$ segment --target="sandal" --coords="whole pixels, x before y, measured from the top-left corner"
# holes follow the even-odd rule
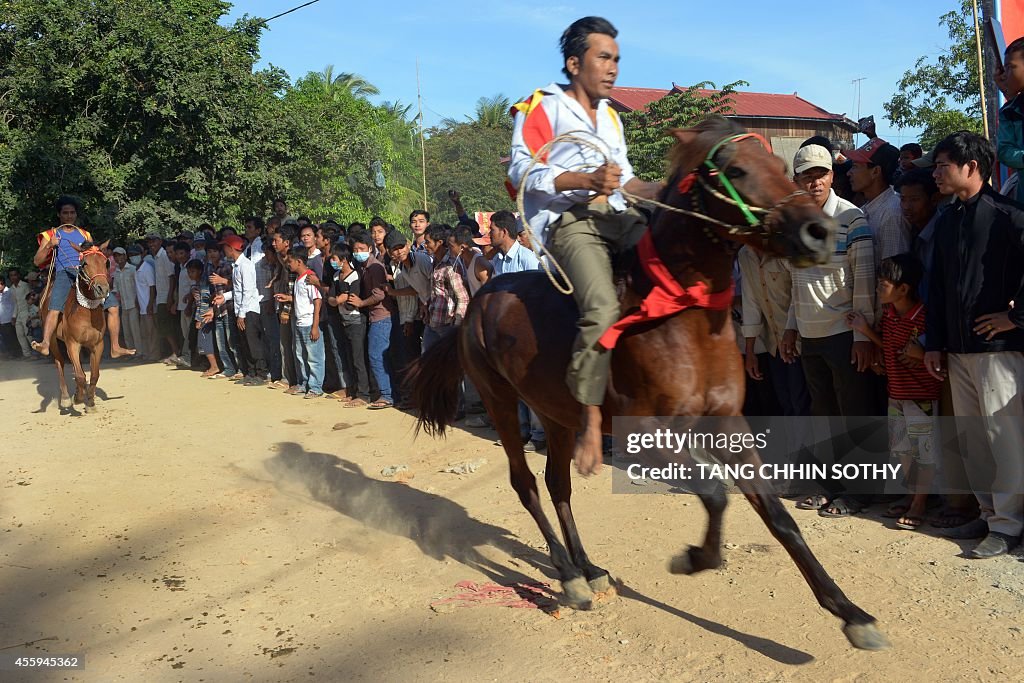
[[[923,524],[923,517],[914,515],[903,515],[895,524],[896,528],[906,530],[912,530],[910,531],[918,530]]]
[[[900,518],[908,512],[910,508],[909,501],[905,498],[890,505],[882,515],[884,518]]]
[[[364,399],[360,398],[353,398],[342,402],[343,408],[358,408],[365,407],[369,405]]]
[[[393,407],[393,403],[383,400],[378,400],[373,402],[368,405],[368,409],[373,410],[380,410],[389,408]]]
[[[816,494],[807,497],[801,500],[796,503],[796,508],[803,510],[819,510],[829,503],[829,499],[823,494]]]
[[[212,372],[208,370],[208,371],[201,373],[200,377],[203,378],[209,378],[214,376],[215,375],[219,375],[223,376],[218,369],[218,371],[216,371]]]
[[[210,379],[219,379],[224,378],[227,376],[219,371],[218,373],[210,375],[205,378]]]
[[[932,527],[943,529],[954,528],[965,525],[977,518],[977,515],[970,515],[957,511],[945,510],[930,522]]]
[[[305,393],[301,387],[297,386],[293,386],[282,392],[287,395],[296,395]]]
[[[842,496],[838,496],[820,509],[818,511],[819,516],[830,518],[836,518],[852,516],[860,512],[864,509],[864,505],[853,499]]]

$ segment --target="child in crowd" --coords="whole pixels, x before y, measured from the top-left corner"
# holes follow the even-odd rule
[[[337,275],[331,287],[328,304],[339,312],[345,341],[342,350],[344,357],[342,361],[344,366],[351,369],[351,376],[348,381],[349,399],[343,402],[343,407],[364,407],[368,405],[369,393],[369,378],[367,368],[366,338],[367,334],[365,314],[350,302],[350,294],[358,297],[360,290],[359,275],[352,263],[352,253],[347,243],[340,242],[333,245],[330,261],[337,269]]]
[[[307,400],[321,397],[325,368],[325,349],[320,334],[321,296],[319,288],[308,281],[308,276],[315,273],[307,266],[308,248],[303,246],[291,248],[286,259],[286,266],[297,277],[291,294],[275,294],[275,300],[283,302],[288,301],[292,302],[292,312],[294,319],[294,348],[298,386],[287,390],[287,394],[295,394],[304,393]]]
[[[910,253],[903,253],[884,259],[881,264],[877,289],[879,303],[883,306],[879,335],[859,312],[850,312],[847,317],[848,325],[882,348],[888,384],[889,441],[892,454],[899,458],[911,493],[909,499],[895,503],[887,510],[887,516],[898,517],[896,527],[916,531],[923,521],[936,462],[936,416],[942,385],[923,366],[924,350],[925,308],[919,297],[919,288],[923,273],[922,263]]]
[[[211,303],[213,298],[209,281],[203,275],[206,269],[206,263],[198,259],[192,259],[186,265],[188,277],[191,282],[191,299],[188,309],[192,314],[192,318],[197,331],[197,349],[200,354],[204,355],[209,363],[209,368],[200,375],[203,378],[209,378],[222,373],[215,352],[215,330],[214,311]],[[203,254],[205,259],[206,253],[204,248]]]

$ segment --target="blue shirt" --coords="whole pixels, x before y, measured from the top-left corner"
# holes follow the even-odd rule
[[[506,273],[520,272],[539,269],[539,262],[535,254],[530,250],[525,248],[516,240],[507,254],[503,254],[499,251],[492,260],[494,268],[494,275],[499,276]]]
[[[59,237],[58,245],[55,255],[56,262],[54,266],[56,270],[77,269],[80,264],[79,252],[75,250],[72,244],[79,245],[83,244],[87,239],[78,228],[69,233],[61,229],[56,232]]]

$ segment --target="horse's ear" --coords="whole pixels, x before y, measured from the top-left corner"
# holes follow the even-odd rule
[[[80,253],[84,250],[79,245],[69,240],[69,244],[73,247],[75,251]]]
[[[100,243],[99,248],[102,252],[106,250],[110,242],[109,238],[101,244]]]
[[[698,131],[691,129],[684,129],[676,128],[669,131],[680,143],[686,144],[690,144],[694,142],[700,134]]]

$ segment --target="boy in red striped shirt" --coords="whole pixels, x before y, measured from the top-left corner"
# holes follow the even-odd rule
[[[878,300],[883,306],[879,335],[859,312],[851,312],[847,317],[848,324],[882,348],[888,384],[889,443],[892,454],[900,459],[903,471],[908,474],[909,502],[899,502],[889,508],[889,513],[900,518],[895,522],[898,528],[915,530],[922,524],[935,467],[935,418],[942,385],[923,366],[924,349],[925,308],[919,297],[919,286],[923,276],[923,265],[913,254],[903,253],[884,259],[881,264],[877,288]]]

